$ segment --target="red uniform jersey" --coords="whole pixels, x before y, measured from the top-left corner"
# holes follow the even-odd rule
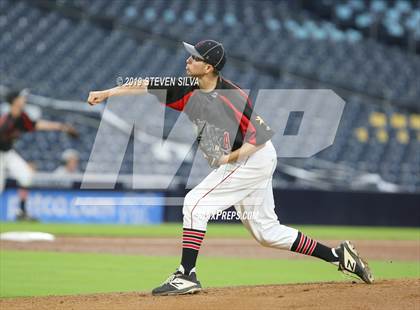
[[[12,149],[14,143],[23,133],[28,132],[35,130],[36,122],[30,119],[30,117],[23,111],[19,117],[15,118],[9,113],[4,114],[0,118],[0,151],[7,151]]]
[[[161,86],[156,82],[148,85],[149,93],[156,95],[160,101],[169,107],[184,112],[194,124],[201,128],[205,125],[214,127],[216,132],[225,146],[225,151],[233,151],[241,147],[244,142],[256,145],[260,145],[271,139],[274,133],[266,123],[255,113],[253,113],[253,107],[248,95],[238,86],[226,79],[219,77],[216,88],[212,91],[207,93],[200,90],[197,85],[191,86]],[[163,93],[155,90],[167,89],[166,99]]]

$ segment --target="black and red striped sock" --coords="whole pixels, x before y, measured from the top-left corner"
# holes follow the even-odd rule
[[[205,231],[183,228],[183,232],[182,255],[181,264],[184,269],[184,274],[189,274],[191,270],[195,267],[198,254],[203,240],[205,235]]]
[[[296,239],[291,248],[291,251],[311,256],[317,257],[331,263],[338,261],[338,257],[334,254],[333,249],[326,246],[306,236],[302,233],[298,231],[298,235]]]

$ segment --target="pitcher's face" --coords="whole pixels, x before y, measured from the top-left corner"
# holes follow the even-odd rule
[[[195,56],[190,55],[186,62],[186,71],[189,76],[196,77],[200,77],[212,71],[212,66],[201,59]]]

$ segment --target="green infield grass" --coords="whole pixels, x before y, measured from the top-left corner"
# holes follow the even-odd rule
[[[5,250],[0,252],[0,297],[52,295],[85,294],[103,292],[148,291],[165,280],[168,275],[178,266],[179,257],[150,257],[131,255],[44,252],[14,251]],[[318,260],[235,259],[231,258],[216,258],[200,257],[198,263],[198,276],[204,287],[296,283],[326,281],[352,281],[336,270],[334,266]],[[370,264],[377,279],[420,277],[420,268],[418,262],[397,262],[371,261]]]

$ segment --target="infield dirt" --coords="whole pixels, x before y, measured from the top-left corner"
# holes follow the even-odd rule
[[[49,309],[70,309],[74,310],[85,309],[95,310],[104,309],[123,310],[132,309],[255,309],[261,310],[266,309],[366,309],[419,309],[420,301],[420,279],[412,280],[383,280],[372,285],[348,283],[321,283],[266,286],[248,286],[204,289],[200,294],[181,296],[154,297],[147,293],[120,293],[65,296],[14,298],[0,299],[0,308],[13,310],[34,309],[40,310]]]
[[[14,242],[1,240],[0,245],[0,249],[12,250],[50,251],[65,252],[82,252],[99,253],[122,254],[132,254],[156,256],[176,256],[180,254],[181,248],[181,238],[144,238],[96,237],[58,237],[54,242]],[[204,256],[221,257],[235,257],[246,258],[313,259],[306,256],[291,252],[261,246],[254,239],[224,238],[207,238],[200,249],[200,255]],[[414,240],[410,241],[366,240],[356,240],[354,243],[361,254],[369,260],[387,260],[420,261],[420,249],[418,241]],[[337,246],[340,240],[322,240],[323,243],[332,247]]]

